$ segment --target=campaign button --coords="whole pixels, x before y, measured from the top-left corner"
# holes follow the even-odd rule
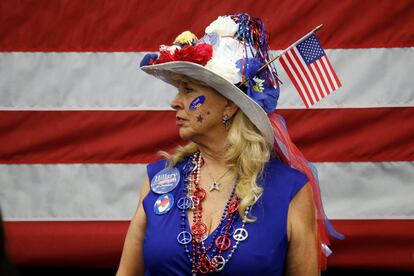
[[[178,169],[174,167],[175,168],[166,168],[159,172],[152,178],[151,183],[151,190],[155,193],[159,194],[163,194],[167,193],[171,191],[178,185],[180,178],[180,173]]]
[[[154,205],[154,213],[158,215],[162,215],[166,213],[170,210],[174,203],[174,198],[172,194],[170,193],[166,194],[164,194],[159,196],[155,202]]]

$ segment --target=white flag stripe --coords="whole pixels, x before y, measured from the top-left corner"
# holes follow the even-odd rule
[[[322,75],[323,76],[321,76],[327,87],[327,93],[330,94],[332,92],[333,88],[330,83],[328,79],[328,77],[322,64],[320,59],[315,62],[315,63],[317,67],[320,71]]]
[[[326,93],[325,86],[323,84],[321,77],[317,71],[316,70],[315,64],[312,64],[310,65],[315,74],[316,78],[318,83],[321,88],[321,93],[322,93],[321,97],[323,97],[327,96],[327,91]]]
[[[31,220],[35,221],[50,220],[129,220],[137,206],[140,188],[146,174],[146,166],[142,164],[67,164],[33,165],[0,165],[0,200],[4,218],[8,220]],[[5,183],[12,183],[12,186]]]
[[[301,91],[304,91],[304,86],[303,88],[302,83],[295,81],[293,81],[297,79],[298,79],[298,75],[296,73],[293,69],[291,64],[287,57],[288,57],[288,52],[280,57],[280,62],[286,64],[284,65],[288,67],[288,70],[286,70],[286,73],[290,73],[293,77],[294,80],[291,81],[290,83],[291,83],[296,86],[299,86]],[[300,97],[305,101],[307,106],[309,106],[309,99],[306,94],[307,93],[300,93]]]
[[[325,55],[322,59],[322,61],[325,65],[326,69],[327,67],[328,73],[329,75],[331,80],[334,85],[335,90],[339,89],[339,84],[336,80],[336,79],[333,74],[336,73],[332,71],[330,65],[329,67],[329,62],[327,58],[326,57]]]
[[[98,165],[86,164],[58,164],[56,165],[0,165],[0,202],[5,219],[9,221],[24,220],[47,221],[70,220],[129,220],[134,213],[138,199],[140,188],[146,173],[146,164],[102,164]],[[414,207],[412,203],[414,171],[414,162],[320,162],[315,164],[319,171],[323,199],[326,213],[332,219],[361,219],[414,218]]]
[[[169,104],[174,96],[175,88],[154,79],[138,69],[138,62],[146,53],[112,53],[65,52],[59,53],[13,52],[2,52],[0,58],[0,109],[37,110],[170,110]],[[347,93],[334,93],[316,104],[311,108],[349,108],[380,107],[405,107],[414,106],[412,69],[414,65],[414,47],[404,48],[338,49],[325,51],[345,87],[339,88]],[[274,63],[283,82],[278,108],[305,108],[304,104],[284,71],[278,63]],[[379,68],[387,68],[385,75],[378,72]],[[151,97],[147,97],[147,91],[151,91]]]
[[[322,64],[323,63],[329,78],[334,86],[333,89],[335,90],[339,88],[339,84],[337,83],[332,71],[328,63],[326,56],[324,56],[321,60]]]
[[[301,70],[299,70],[299,65],[292,53],[291,51],[290,51],[285,54],[289,56],[289,57],[290,58],[286,59],[289,63],[290,60],[292,69],[294,68],[298,68],[299,76],[299,78],[295,78],[297,82],[301,82],[302,84],[305,88],[306,94],[310,97],[310,101],[311,105],[312,105],[317,102],[313,93],[310,85],[303,71]]]
[[[307,80],[310,79],[312,83],[311,92],[312,90],[312,95],[314,95],[316,99],[315,103],[316,102],[318,102],[322,97],[318,88],[307,65],[301,57],[300,59],[300,54],[296,47],[292,50],[295,51],[296,55],[297,56],[299,61],[302,65],[303,69],[304,67],[305,75],[309,76],[308,77]]]
[[[296,73],[293,69],[289,61],[290,60],[287,60],[286,56],[282,56],[281,58],[285,63],[287,67],[288,65],[289,71],[292,75],[293,75],[294,79],[298,79],[298,77]],[[305,100],[308,106],[312,105],[306,93],[301,93],[302,96]],[[296,82],[297,84],[301,89],[301,91],[304,91],[304,89],[301,82]]]

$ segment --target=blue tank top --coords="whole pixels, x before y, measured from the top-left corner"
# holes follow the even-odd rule
[[[256,221],[252,223],[247,223],[245,228],[248,232],[248,238],[240,243],[237,249],[222,271],[214,273],[212,275],[283,275],[288,246],[287,229],[287,218],[289,203],[295,195],[307,182],[307,176],[276,159],[271,159],[265,166],[259,181],[264,189],[263,195],[250,211],[250,215],[256,217]],[[190,261],[183,245],[178,243],[177,236],[181,231],[181,210],[175,206],[167,213],[163,215],[154,214],[153,206],[159,195],[150,191],[143,201],[143,205],[146,215],[147,223],[143,246],[143,251],[145,266],[145,275],[192,275]],[[176,165],[181,173],[180,181],[178,185],[171,193],[176,201],[185,194],[183,186],[183,175],[182,170],[184,161]],[[163,160],[147,165],[147,171],[150,181],[158,172],[166,167],[166,161]],[[239,216],[234,225],[235,229],[240,227],[242,222]],[[209,235],[205,243],[210,245],[213,235]],[[190,231],[188,219],[186,219],[186,230]],[[223,257],[227,256],[229,250],[223,253]],[[191,242],[189,248],[191,252]]]

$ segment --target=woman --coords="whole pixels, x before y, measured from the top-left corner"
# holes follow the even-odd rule
[[[148,176],[143,186],[137,210],[128,231],[117,275],[196,275],[213,273],[220,275],[318,275],[321,265],[321,242],[325,248],[328,241],[325,233],[324,216],[317,183],[307,162],[289,139],[281,118],[274,112],[279,92],[278,80],[275,69],[270,63],[263,22],[246,14],[238,14],[220,17],[206,28],[206,35],[199,40],[189,32],[185,32],[178,37],[172,46],[160,46],[160,55],[147,55],[141,64],[144,71],[178,87],[178,93],[170,105],[176,112],[176,121],[180,137],[190,142],[185,147],[179,147],[173,155],[166,155],[166,159],[147,165]]]

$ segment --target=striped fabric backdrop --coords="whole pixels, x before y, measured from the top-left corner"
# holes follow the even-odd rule
[[[163,1],[42,0],[38,1],[0,1],[0,206],[4,215],[9,253],[17,265],[115,267],[118,263],[128,222],[135,210],[146,164],[159,158],[157,150],[171,150],[180,143],[175,126],[175,115],[169,106],[175,89],[137,70],[139,61],[147,52],[157,50],[158,45],[172,42],[176,35],[187,29],[201,36],[205,27],[219,15],[244,11],[263,18],[270,33],[271,50],[282,49],[322,22],[325,27],[317,34],[344,86],[307,110],[279,63],[275,64],[284,82],[278,108],[285,117],[293,140],[318,169],[326,212],[338,230],[346,235],[345,241],[332,241],[333,254],[328,261],[331,267],[358,267],[384,269],[414,270],[414,2],[410,0],[361,0],[223,1]]]

